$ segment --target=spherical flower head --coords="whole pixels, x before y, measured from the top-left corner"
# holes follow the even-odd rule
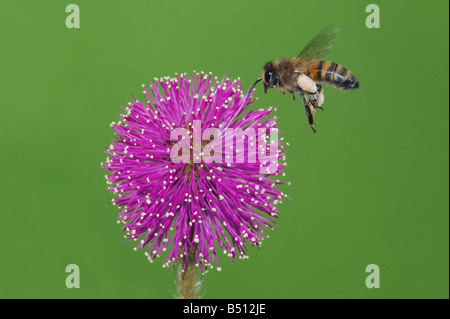
[[[248,106],[253,103],[251,90],[244,94],[239,81],[223,78],[220,82],[210,74],[194,73],[192,80],[185,74],[172,78],[154,79],[148,91],[143,84],[145,99],[144,103],[134,99],[125,110],[126,114],[120,116],[120,122],[110,124],[115,131],[116,139],[107,149],[108,157],[102,167],[112,173],[106,177],[109,190],[117,196],[111,201],[121,209],[118,222],[125,223],[126,239],[139,242],[136,248],[146,249],[146,255],[151,262],[165,251],[169,251],[164,266],[176,263],[179,259],[186,261],[188,253],[195,254],[195,263],[204,273],[215,262],[220,270],[216,247],[232,258],[245,258],[248,244],[260,246],[265,235],[264,228],[273,226],[273,220],[279,213],[276,206],[286,195],[277,189],[277,185],[286,183],[278,180],[285,166],[283,150],[286,146],[278,136],[276,117],[270,117],[272,109],[249,110]]]

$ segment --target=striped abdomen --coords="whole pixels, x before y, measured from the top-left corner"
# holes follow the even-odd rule
[[[333,62],[325,61],[314,61],[307,65],[306,75],[316,82],[321,83],[326,83],[340,89],[345,90],[350,90],[355,89],[359,87],[359,83],[355,76],[347,69],[341,65],[337,64]]]

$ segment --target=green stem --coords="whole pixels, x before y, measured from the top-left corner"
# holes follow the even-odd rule
[[[197,277],[198,269],[195,265],[195,252],[194,248],[190,247],[189,246],[187,260],[185,269],[182,272],[182,268],[186,260],[186,256],[182,257],[180,268],[178,274],[179,281],[178,285],[179,291],[179,299],[196,299],[198,288],[200,283]]]

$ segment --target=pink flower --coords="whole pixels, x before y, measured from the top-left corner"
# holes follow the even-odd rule
[[[204,273],[215,261],[219,270],[217,246],[230,257],[245,258],[247,245],[261,245],[261,240],[265,237],[264,228],[273,226],[273,220],[280,213],[275,205],[287,196],[275,187],[283,183],[279,179],[285,166],[282,141],[277,139],[266,145],[266,137],[278,134],[276,118],[268,118],[273,109],[248,110],[253,92],[244,95],[239,82],[223,78],[220,82],[202,73],[195,73],[192,80],[183,74],[174,78],[154,79],[148,92],[143,84],[146,101],[142,102],[135,99],[126,109],[127,114],[120,116],[120,121],[111,125],[115,131],[116,139],[107,149],[108,157],[103,167],[112,173],[106,176],[109,190],[117,196],[111,201],[120,208],[119,221],[123,223],[127,239],[138,242],[137,248],[145,249],[150,262],[168,250],[168,255],[163,267],[176,262],[180,258],[194,252],[196,263]],[[233,144],[231,148],[224,142],[234,137],[242,138],[244,142]],[[262,132],[268,136],[247,136]],[[207,159],[212,153],[215,160]],[[246,150],[248,155],[239,158]],[[180,135],[180,131],[185,133],[184,139]],[[245,139],[242,132],[248,133]],[[273,150],[267,154],[271,145]]]

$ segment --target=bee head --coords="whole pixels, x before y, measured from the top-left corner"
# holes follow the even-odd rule
[[[276,85],[278,81],[278,77],[275,73],[274,68],[274,66],[272,62],[267,62],[264,67],[263,70],[263,75],[262,80],[263,78],[263,83],[265,94],[269,88],[274,88]]]

